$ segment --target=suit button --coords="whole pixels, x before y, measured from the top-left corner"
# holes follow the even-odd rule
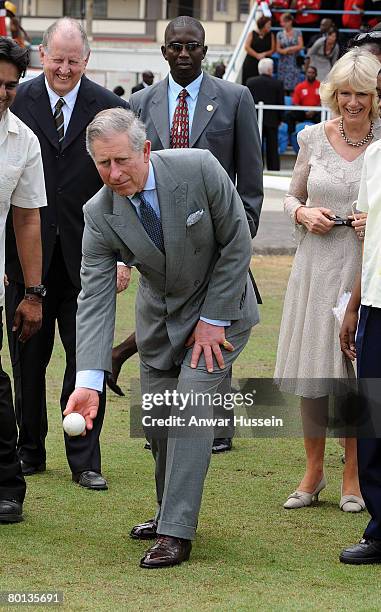
[[[57,194],[61,194],[62,193],[62,189],[63,188],[59,187],[57,189]]]
[[[201,250],[200,248],[196,248],[194,251],[194,254],[198,254]]]
[[[196,287],[200,285],[200,281],[198,280],[197,279],[194,283],[195,288]]]

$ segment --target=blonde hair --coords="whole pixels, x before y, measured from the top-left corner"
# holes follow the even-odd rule
[[[379,117],[378,98],[376,89],[377,83],[377,76],[380,71],[381,65],[374,55],[360,47],[356,47],[349,51],[336,62],[327,77],[326,81],[322,82],[320,88],[320,94],[322,105],[331,109],[335,114],[339,114],[339,109],[337,99],[337,93],[340,88],[350,86],[354,91],[372,94],[372,104],[370,114],[370,118],[374,120]]]

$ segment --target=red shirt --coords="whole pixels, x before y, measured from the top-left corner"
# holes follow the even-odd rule
[[[347,15],[342,15],[342,23],[344,27],[351,29],[359,29],[361,25],[362,18],[361,14],[358,15],[351,14]],[[359,9],[364,10],[365,0],[344,0],[344,5],[343,9],[346,11],[355,10]]]
[[[270,10],[273,9],[279,8],[284,9],[289,9],[290,7],[290,0],[273,0],[271,1],[270,2]],[[273,12],[273,16],[274,16],[276,22],[279,24],[282,13]]]
[[[297,84],[292,97],[292,101],[294,105],[307,106],[320,106],[320,97],[319,92],[320,82],[316,79],[312,84],[306,80],[302,82]]]
[[[295,8],[300,12],[296,13],[295,18],[295,24],[300,25],[312,24],[320,20],[319,14],[314,14],[308,13],[308,9],[313,10],[321,10],[321,0],[297,0]]]

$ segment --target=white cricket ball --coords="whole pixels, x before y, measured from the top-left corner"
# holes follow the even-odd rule
[[[85,430],[86,424],[84,417],[80,414],[75,412],[69,414],[64,418],[63,423],[63,428],[66,433],[70,436],[77,436],[81,434]]]

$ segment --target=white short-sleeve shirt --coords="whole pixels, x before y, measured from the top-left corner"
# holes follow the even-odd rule
[[[381,308],[381,183],[380,179],[381,157],[381,141],[377,141],[367,148],[365,155],[357,204],[357,209],[368,213],[365,234],[361,286],[361,304]]]
[[[42,161],[40,147],[38,140],[34,133],[18,118],[7,109],[0,119],[0,249],[0,306],[3,302],[4,292],[5,247],[5,228],[7,216],[11,205],[24,208],[39,208],[47,205]]]

